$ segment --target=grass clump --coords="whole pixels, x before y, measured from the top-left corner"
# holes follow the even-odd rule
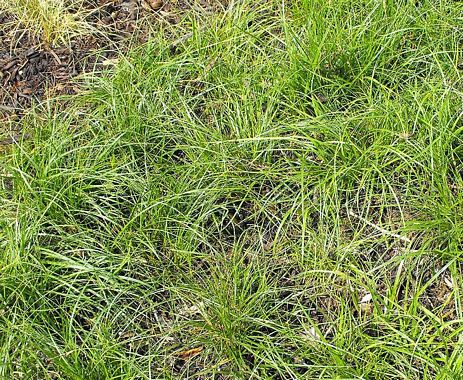
[[[301,1],[289,4],[240,2],[210,19],[195,15],[121,59],[116,69],[90,82],[88,90],[74,98],[66,111],[49,105],[45,116],[33,115],[24,122],[34,138],[17,145],[3,160],[0,296],[2,307],[0,322],[1,375],[7,378],[112,379],[188,378],[304,379],[313,378],[455,379],[462,376],[461,245],[461,146],[460,3],[447,1],[339,2]],[[178,37],[174,45],[166,36]]]
[[[82,1],[75,1],[71,2],[63,0],[4,0],[0,5],[0,10],[14,16],[14,21],[17,27],[21,27],[36,37],[47,46],[63,43],[68,45],[73,37],[87,34],[92,30],[91,26],[84,20],[89,11],[84,10],[82,6]]]

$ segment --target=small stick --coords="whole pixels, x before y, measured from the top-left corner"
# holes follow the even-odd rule
[[[383,234],[396,238],[402,241],[410,243],[411,241],[410,239],[404,236],[397,234],[391,232],[371,222],[364,218],[359,215],[355,214],[353,211],[349,210],[349,215],[354,217],[362,221],[366,224],[374,228]]]

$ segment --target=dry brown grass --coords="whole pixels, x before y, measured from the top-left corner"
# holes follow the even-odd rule
[[[83,9],[81,0],[73,0],[72,2],[61,0],[3,0],[0,4],[0,11],[6,12],[13,16],[18,29],[25,30],[31,33],[39,39],[39,41],[46,45],[54,45],[60,43],[66,44],[75,36],[89,33],[92,29],[85,19],[87,12]]]

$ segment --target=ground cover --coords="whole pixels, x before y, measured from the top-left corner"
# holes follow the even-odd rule
[[[0,260],[0,372],[2,378],[69,379],[460,379],[463,358],[461,293],[462,281],[462,98],[461,67],[462,3],[454,1],[236,1],[207,12],[195,7],[177,22],[152,29],[148,42],[118,55],[111,65],[81,81],[76,95],[49,99],[18,120],[19,141],[3,146],[1,159]]]

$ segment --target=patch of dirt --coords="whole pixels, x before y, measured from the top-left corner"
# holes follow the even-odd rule
[[[19,119],[34,102],[43,100],[50,96],[75,93],[77,89],[72,79],[81,74],[88,72],[98,72],[120,52],[129,48],[130,44],[139,44],[146,41],[150,27],[158,23],[166,23],[175,24],[191,10],[198,7],[207,12],[214,12],[223,7],[219,1],[145,0],[85,0],[84,7],[90,12],[86,20],[97,32],[92,34],[75,38],[69,46],[46,47],[35,37],[23,29],[11,15],[0,12],[0,122]]]

